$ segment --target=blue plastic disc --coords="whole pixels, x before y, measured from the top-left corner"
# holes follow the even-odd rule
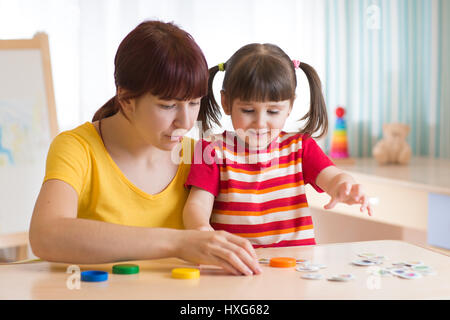
[[[87,271],[81,272],[81,281],[90,282],[99,282],[106,281],[108,278],[108,273],[103,271],[99,271],[91,270],[89,271]]]

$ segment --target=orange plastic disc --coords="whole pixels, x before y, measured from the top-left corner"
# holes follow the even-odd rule
[[[296,260],[295,258],[285,257],[275,257],[270,259],[270,266],[275,267],[286,268],[291,267],[295,267],[296,265]]]

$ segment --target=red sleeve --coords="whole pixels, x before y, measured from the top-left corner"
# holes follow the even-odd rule
[[[302,167],[304,182],[305,184],[309,184],[317,191],[321,193],[324,192],[321,188],[316,185],[316,179],[320,172],[327,167],[334,165],[334,164],[322,150],[317,144],[314,139],[309,136],[304,135],[302,142]]]
[[[189,174],[186,182],[185,187],[195,186],[205,190],[217,197],[219,190],[220,170],[215,160],[215,151],[211,143],[205,140],[201,140],[196,143],[194,151],[193,163],[191,165]]]

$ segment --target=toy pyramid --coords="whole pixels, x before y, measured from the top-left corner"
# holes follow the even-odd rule
[[[348,164],[353,164],[354,160],[350,156],[348,151],[348,147],[347,132],[346,122],[344,118],[345,113],[345,109],[340,106],[336,108],[336,116],[337,116],[334,130],[332,136],[330,156],[335,163]]]

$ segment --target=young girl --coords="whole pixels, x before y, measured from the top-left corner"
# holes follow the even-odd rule
[[[307,64],[293,61],[277,46],[270,44],[250,44],[241,48],[226,62],[210,69],[209,89],[208,96],[202,100],[202,104],[217,112],[208,118],[217,123],[219,108],[212,91],[213,78],[218,71],[226,71],[220,97],[225,114],[230,115],[235,132],[226,132],[211,136],[211,141],[199,141],[186,185],[192,187],[183,212],[185,228],[201,230],[224,230],[249,239],[254,247],[271,247],[315,244],[313,225],[306,198],[304,185],[309,183],[319,192],[326,192],[332,197],[325,209],[331,209],[339,202],[350,204],[361,203],[361,211],[367,210],[370,216],[372,210],[362,189],[349,175],[336,168],[311,137],[315,132],[319,131],[319,137],[325,134],[327,129],[327,115],[319,78],[314,69]],[[310,86],[310,110],[303,119],[307,123],[299,133],[283,133],[282,129],[292,109],[297,82],[296,77],[296,67],[302,69],[306,75]]]
[[[191,140],[182,136],[193,127],[201,109],[203,116],[209,112],[200,107],[200,99],[207,93],[208,69],[203,53],[190,35],[173,24],[147,20],[139,25],[125,37],[118,48],[115,60],[115,71],[116,95],[97,111],[92,121],[57,136],[51,144],[47,159],[45,178],[34,210],[29,233],[31,246],[35,255],[48,261],[82,264],[174,257],[178,257],[195,263],[217,265],[234,274],[254,274],[260,272],[255,253],[250,243],[243,238],[224,232],[203,232],[183,229],[182,212],[188,193],[184,187],[192,155]],[[182,163],[172,161],[172,152],[182,143]]]

